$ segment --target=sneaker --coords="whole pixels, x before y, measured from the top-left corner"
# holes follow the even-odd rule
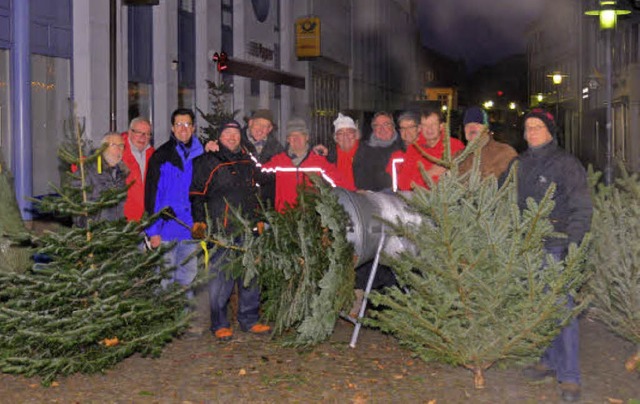
[[[215,337],[220,341],[227,341],[231,339],[233,335],[233,331],[229,328],[220,328],[214,332]]]
[[[556,372],[552,369],[541,363],[525,368],[522,372],[524,376],[532,380],[536,380],[537,381],[542,380],[548,377],[554,377]]]
[[[575,383],[560,383],[561,397],[563,401],[572,402],[578,401],[580,398],[580,386]]]
[[[247,332],[254,334],[265,334],[270,332],[271,330],[270,326],[264,324],[256,323],[250,328]]]

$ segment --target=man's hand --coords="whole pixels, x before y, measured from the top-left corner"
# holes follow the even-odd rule
[[[205,145],[205,151],[210,152],[216,152],[220,150],[219,144],[218,144],[217,140],[209,140]]]
[[[154,235],[156,236],[151,236],[150,239],[149,238],[151,248],[157,248],[160,246],[162,239],[160,235]]]
[[[321,156],[325,156],[325,158],[328,154],[328,148],[325,146],[321,144],[319,144],[313,147],[313,151],[317,154]]]
[[[207,227],[206,223],[202,222],[195,222],[192,227],[191,232],[193,239],[205,239],[206,237],[206,233]]]

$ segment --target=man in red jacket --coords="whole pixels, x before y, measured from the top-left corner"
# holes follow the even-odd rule
[[[286,125],[288,149],[276,155],[266,163],[262,165],[262,171],[276,174],[276,181],[275,208],[279,213],[297,204],[298,185],[302,184],[310,186],[311,184],[307,174],[318,174],[333,186],[345,187],[346,183],[333,164],[329,163],[326,158],[312,151],[309,145],[309,131],[305,121],[299,118],[293,118]]]
[[[154,151],[153,147],[150,143],[152,136],[152,127],[150,122],[147,118],[141,117],[135,117],[130,123],[128,131],[122,134],[125,145],[123,156],[123,161],[129,170],[129,174],[126,180],[126,184],[130,185],[124,207],[124,215],[128,221],[136,221],[142,218],[144,211],[144,197],[146,169],[148,161]]]
[[[430,156],[439,159],[443,159],[445,153],[444,136],[445,126],[439,109],[428,109],[421,112],[420,119],[420,134],[415,142],[408,146],[407,150],[404,156],[404,162],[399,166],[397,182],[399,190],[412,190],[413,186],[419,186],[424,188],[428,188],[427,184],[424,180],[419,167],[422,167],[433,181],[437,182],[439,176],[446,172],[446,168],[433,163],[423,156],[420,149]],[[455,155],[464,149],[464,144],[456,138],[450,137],[449,150],[449,156]]]

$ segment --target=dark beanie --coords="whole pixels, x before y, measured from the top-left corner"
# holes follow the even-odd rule
[[[232,119],[226,119],[221,122],[220,133],[222,133],[225,129],[232,128],[236,129],[241,130],[241,126],[240,125],[236,120]]]
[[[463,120],[463,125],[467,125],[469,123],[478,123],[484,125],[488,125],[488,117],[486,112],[482,108],[475,106],[468,108],[465,112]]]
[[[556,136],[556,129],[557,129],[554,117],[551,113],[543,109],[539,108],[534,108],[525,116],[524,121],[525,123],[528,118],[537,118],[541,120],[545,125],[550,133],[555,139]]]

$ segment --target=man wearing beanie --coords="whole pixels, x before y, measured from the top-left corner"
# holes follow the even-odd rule
[[[334,133],[335,147],[330,148],[327,155],[327,159],[330,163],[335,164],[341,176],[346,184],[344,187],[348,189],[355,189],[353,169],[353,161],[359,146],[360,133],[354,120],[350,117],[339,113],[337,118],[333,121],[334,129]]]
[[[493,135],[490,131],[487,113],[478,106],[472,106],[465,111],[463,120],[465,137],[468,143],[477,139],[478,147],[458,165],[460,175],[472,170],[474,160],[478,155],[480,158],[479,167],[482,178],[492,175],[499,179],[501,174],[507,170],[511,161],[517,156],[517,152],[509,145],[494,140]]]
[[[241,145],[241,126],[234,120],[230,119],[222,123],[217,152],[205,153],[193,161],[193,174],[189,195],[193,220],[192,235],[194,239],[205,239],[208,233],[207,222],[211,223],[214,232],[232,230],[233,220],[230,216],[232,211],[240,210],[245,217],[255,221],[255,214],[259,206],[257,184],[262,175],[251,157]],[[245,286],[241,279],[235,279],[228,276],[221,270],[226,260],[227,249],[217,249],[211,260],[210,271],[215,276],[208,282],[211,324],[211,331],[218,340],[230,340],[234,334],[227,316],[227,309],[230,296],[237,283],[238,290],[238,310],[237,319],[243,331],[261,335],[270,331],[270,326],[258,323],[259,315],[260,289],[255,279],[250,285]]]
[[[554,198],[555,205],[549,217],[555,231],[566,234],[567,238],[550,238],[545,241],[545,250],[557,260],[562,260],[566,255],[570,243],[579,244],[590,227],[592,211],[592,205],[585,169],[579,160],[559,147],[556,141],[556,125],[552,114],[542,109],[534,109],[525,116],[524,127],[524,136],[529,148],[517,158],[517,181],[518,204],[521,210],[526,209],[526,201],[529,197],[539,203],[544,196],[550,184],[556,183]],[[577,401],[580,395],[579,345],[578,323],[575,317],[560,333],[545,352],[538,364],[525,370],[524,374],[531,379],[540,379],[554,375],[558,381],[563,401]],[[567,296],[567,307],[573,307],[573,297]]]
[[[274,156],[285,149],[273,134],[274,125],[273,116],[270,110],[266,109],[258,109],[252,115],[248,122],[248,124],[242,131],[242,143],[246,150],[254,156],[260,163],[264,163],[268,161]],[[268,202],[273,206],[275,198],[275,180],[272,175],[270,179],[265,179],[260,188],[260,196],[264,202]]]
[[[271,160],[261,166],[265,173],[275,173],[276,182],[275,195],[275,209],[280,212],[297,205],[298,189],[299,185],[312,186],[307,174],[318,174],[333,186],[345,187],[345,183],[333,164],[329,163],[324,157],[311,151],[309,144],[310,133],[305,121],[299,118],[293,118],[287,122],[286,128],[288,149],[274,156]]]

